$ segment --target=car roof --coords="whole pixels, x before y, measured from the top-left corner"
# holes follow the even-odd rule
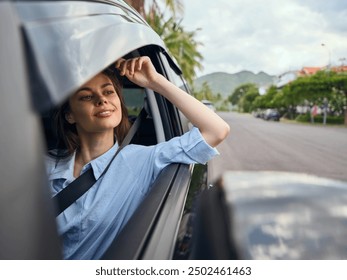
[[[68,95],[85,82],[119,58],[138,48],[148,45],[156,45],[165,50],[165,46],[158,34],[153,31],[139,14],[124,2],[118,1],[19,1],[13,2],[19,17],[21,27],[24,32],[26,53],[29,54],[28,64],[34,103],[39,111],[43,111],[63,101]],[[39,87],[41,93],[37,93]]]

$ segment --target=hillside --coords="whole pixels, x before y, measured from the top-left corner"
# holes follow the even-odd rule
[[[274,81],[275,77],[267,74],[263,72],[259,72],[257,75],[252,72],[248,71],[242,71],[237,73],[233,74],[222,72],[217,72],[202,76],[198,78],[194,81],[194,86],[198,91],[201,87],[205,80],[209,85],[211,89],[214,94],[220,93],[224,98],[232,94],[235,89],[240,85],[247,83],[254,83],[261,87],[271,85]]]

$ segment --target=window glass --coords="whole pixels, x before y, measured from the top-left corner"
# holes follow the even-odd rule
[[[140,112],[144,105],[145,91],[143,88],[124,88],[123,90],[123,94],[126,106],[127,107],[129,116],[137,116]]]
[[[160,54],[162,60],[165,64],[166,70],[167,68],[169,72],[168,74],[170,81],[185,91],[188,91],[187,88],[186,82],[184,80],[181,75],[176,74],[176,72],[171,68],[169,63],[165,55],[161,53]]]

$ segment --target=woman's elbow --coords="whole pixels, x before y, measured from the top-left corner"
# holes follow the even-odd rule
[[[223,124],[219,126],[217,130],[215,132],[213,136],[213,139],[211,139],[211,143],[209,144],[214,147],[215,147],[225,140],[229,134],[230,132],[230,127],[225,121]]]
[[[225,122],[220,130],[219,137],[219,143],[220,143],[226,139],[230,132],[230,126]]]

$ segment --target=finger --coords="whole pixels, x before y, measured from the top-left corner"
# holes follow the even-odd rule
[[[120,68],[123,62],[124,64],[124,61],[127,61],[123,58],[121,58],[117,60],[115,64],[115,66],[117,69],[121,69]]]
[[[136,59],[132,59],[129,66],[128,71],[129,69],[129,74],[132,75],[134,74],[136,65],[137,63],[137,59],[135,58]]]
[[[139,59],[138,57],[137,69],[140,70],[141,70],[144,62],[144,57],[140,57]]]
[[[124,61],[123,62],[121,65],[121,75],[129,75],[131,67],[131,60],[129,59]]]
[[[141,70],[144,66],[145,67],[149,69],[151,69],[153,66],[149,57],[148,56],[144,56],[140,58],[139,65],[139,66]]]
[[[126,65],[126,61],[125,59],[121,59],[116,62],[116,67],[119,71],[119,73],[122,77],[123,76],[125,75]]]

